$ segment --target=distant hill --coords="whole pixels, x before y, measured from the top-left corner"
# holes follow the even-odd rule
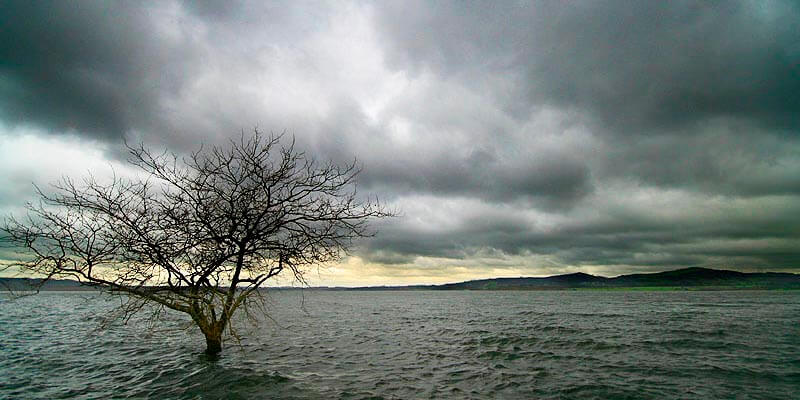
[[[512,290],[590,288],[682,287],[713,287],[739,289],[772,289],[793,288],[800,289],[800,274],[767,272],[763,273],[745,273],[734,271],[693,267],[657,273],[623,275],[613,278],[608,278],[582,273],[578,273],[539,278],[500,278],[470,281],[434,286],[429,289],[446,290]]]
[[[65,291],[88,290],[95,290],[92,286],[83,285],[77,281],[69,280],[61,280],[53,279],[49,280],[43,285],[41,285],[41,279],[29,278],[4,278],[0,277],[0,291],[6,290],[19,291],[30,291],[34,290],[51,291]]]
[[[800,274],[767,272],[763,273],[745,273],[733,271],[693,267],[657,273],[623,275],[613,278],[609,278],[582,273],[576,273],[544,277],[494,278],[439,285],[386,286],[350,288],[327,288],[331,290],[531,290],[596,289],[632,288],[692,288],[725,289],[800,289]]]
[[[575,289],[653,288],[697,288],[720,289],[800,289],[800,274],[767,272],[759,273],[745,273],[735,271],[693,267],[655,273],[632,274],[609,278],[582,273],[576,273],[546,277],[530,277],[485,279],[438,285],[382,286],[347,288],[339,287],[320,287],[311,289],[324,290],[348,290],[371,291],[406,290],[552,290]],[[0,278],[0,290],[35,290],[41,280],[26,278]],[[93,286],[86,286],[71,280],[50,280],[38,290],[56,291],[94,290]],[[272,289],[287,290],[300,289],[291,287],[272,288]]]

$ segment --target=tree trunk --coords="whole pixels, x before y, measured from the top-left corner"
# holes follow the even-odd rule
[[[205,333],[207,347],[205,352],[207,355],[214,356],[218,355],[222,349],[222,341],[221,334],[213,334]]]

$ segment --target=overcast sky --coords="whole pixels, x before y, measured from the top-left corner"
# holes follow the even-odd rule
[[[4,2],[0,26],[0,212],[15,214],[32,194],[31,182],[48,183],[63,174],[78,175],[125,168],[121,148],[124,140],[185,153],[203,143],[217,143],[251,128],[294,134],[300,146],[322,159],[345,161],[357,158],[364,168],[358,186],[402,210],[402,217],[377,222],[378,237],[361,243],[350,258],[312,274],[312,284],[357,285],[449,282],[497,276],[538,276],[579,271],[609,276],[696,266],[742,270],[800,271],[800,6],[794,1],[710,2],[665,1],[429,2],[406,1],[298,2],[259,1],[185,2]]]

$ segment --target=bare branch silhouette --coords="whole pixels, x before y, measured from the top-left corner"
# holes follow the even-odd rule
[[[27,205],[29,213],[25,219],[8,218],[3,227],[11,242],[27,250],[31,257],[14,265],[34,274],[50,277],[69,277],[129,297],[120,310],[123,320],[150,304],[187,313],[206,337],[208,354],[221,352],[223,333],[236,334],[230,319],[239,308],[264,310],[253,304],[261,298],[257,290],[273,277],[287,273],[303,284],[308,267],[336,261],[351,248],[355,239],[372,235],[367,226],[368,219],[394,215],[376,200],[359,200],[353,181],[359,171],[355,162],[342,166],[330,162],[320,163],[295,148],[294,140],[282,146],[282,135],[264,136],[256,130],[253,135],[233,140],[226,146],[202,147],[185,158],[168,152],[154,153],[143,145],[129,146],[131,164],[145,171],[146,179],[124,179],[115,175],[109,183],[101,183],[90,175],[78,181],[67,176],[54,185],[52,193],[37,187],[40,202]]]

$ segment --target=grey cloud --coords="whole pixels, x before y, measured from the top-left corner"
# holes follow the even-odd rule
[[[193,149],[201,142],[215,141],[262,123],[284,130],[290,122],[284,115],[272,115],[261,108],[251,89],[253,73],[268,66],[252,58],[253,54],[269,50],[271,42],[286,45],[318,28],[302,11],[309,7],[300,3],[292,7],[251,2],[165,2],[149,4],[122,2],[87,1],[78,3],[18,1],[6,3],[0,21],[4,28],[0,33],[0,116],[6,124],[40,127],[54,133],[72,133],[120,144],[123,138],[166,144],[180,151]]]
[[[151,16],[155,11],[129,3],[85,2],[76,3],[19,1],[5,3],[0,23],[4,27],[0,36],[0,74],[4,82],[0,89],[3,119],[10,124],[38,125],[56,132],[73,131],[113,140],[123,137],[127,131],[153,120],[160,112],[159,96],[180,90],[184,82],[191,74],[191,65],[180,62],[192,49],[191,44],[180,40],[175,43],[154,33],[159,30]]]
[[[714,117],[748,118],[770,125],[779,124],[797,129],[800,100],[795,94],[800,87],[797,65],[799,58],[800,33],[791,27],[800,13],[795,4],[784,2],[730,2],[715,5],[677,2],[661,3],[651,2],[621,3],[590,3],[583,9],[571,11],[551,33],[567,45],[554,47],[531,71],[535,94],[542,94],[562,104],[575,104],[593,111],[613,129],[627,131],[638,129],[670,128]]]
[[[394,3],[380,8],[377,26],[390,44],[389,59],[400,68],[431,69],[447,77],[467,76],[466,81],[483,81],[482,77],[492,74],[508,74],[519,77],[517,83],[527,88],[531,105],[552,104],[586,110],[600,120],[609,131],[631,133],[649,133],[655,130],[671,129],[715,117],[747,118],[767,125],[798,129],[800,78],[797,68],[800,59],[800,32],[795,27],[800,11],[795,3],[786,1],[705,3],[701,2],[639,2],[609,1],[533,3],[409,2]],[[507,93],[491,93],[499,98]]]
[[[690,135],[663,135],[643,137],[629,137],[623,142],[615,142],[595,169],[595,173],[606,179],[632,178],[650,185],[671,189],[686,188],[702,193],[713,193],[722,195],[752,197],[776,195],[800,195],[800,140],[778,137],[746,124],[737,128],[719,130],[713,127]]]
[[[443,231],[427,231],[416,226],[410,220],[381,227],[381,234],[362,251],[369,260],[380,260],[385,254],[404,254],[408,256],[422,256],[467,259],[488,249],[494,249],[506,255],[536,254],[553,256],[557,261],[566,265],[615,265],[644,268],[695,266],[728,267],[759,269],[779,268],[784,269],[794,268],[800,256],[796,249],[800,244],[800,211],[793,197],[780,196],[767,199],[759,198],[720,203],[712,197],[694,201],[694,209],[676,210],[663,217],[651,212],[614,206],[615,201],[604,201],[593,218],[575,212],[565,221],[552,228],[544,228],[513,208],[496,208],[476,214],[470,209],[446,209],[431,211],[431,215],[450,213],[444,218],[461,222]],[[625,197],[625,192],[614,196]]]
[[[379,234],[357,252],[372,261],[403,266],[421,256],[468,260],[489,255],[503,264],[503,257],[547,256],[564,265],[614,266],[624,273],[637,266],[654,269],[688,265],[796,268],[800,187],[800,30],[796,29],[800,10],[795,2],[552,2],[544,3],[416,1],[342,4],[238,2],[110,3],[7,2],[0,18],[0,108],[2,126],[31,126],[105,142],[112,153],[123,137],[183,151],[222,140],[254,127],[297,135],[298,146],[318,158],[346,162],[356,157],[364,167],[358,189],[397,204],[415,200],[423,205],[404,211],[405,217],[377,223]],[[381,82],[352,80],[362,73],[359,56],[377,58],[378,79],[401,77],[387,99],[368,99],[385,103],[372,115],[362,102]],[[5,210],[20,200],[13,192],[22,177],[7,178],[0,204]],[[363,11],[375,33],[340,21],[351,10]],[[633,203],[628,197],[644,191],[652,193]],[[375,44],[374,54],[357,53]],[[763,241],[749,247],[740,244],[749,240]]]
[[[505,165],[501,162],[477,163],[470,159],[445,159],[406,163],[401,161],[391,164],[378,165],[370,170],[365,170],[361,180],[367,187],[380,188],[387,192],[412,193],[432,193],[440,195],[461,196],[479,198],[495,202],[532,202],[541,207],[553,210],[569,208],[592,192],[592,182],[588,167],[575,160],[532,160],[522,165]]]
[[[381,4],[375,26],[387,43],[387,61],[396,68],[423,75],[429,72],[448,82],[456,82],[493,100],[487,101],[518,122],[527,121],[539,108],[552,107],[573,112],[603,145],[599,155],[574,150],[591,173],[593,187],[620,181],[670,190],[683,189],[728,196],[796,195],[800,189],[800,165],[797,158],[800,106],[800,72],[800,31],[794,28],[800,13],[796,3],[787,1],[706,3],[698,2],[621,2],[491,3],[417,1]]]

